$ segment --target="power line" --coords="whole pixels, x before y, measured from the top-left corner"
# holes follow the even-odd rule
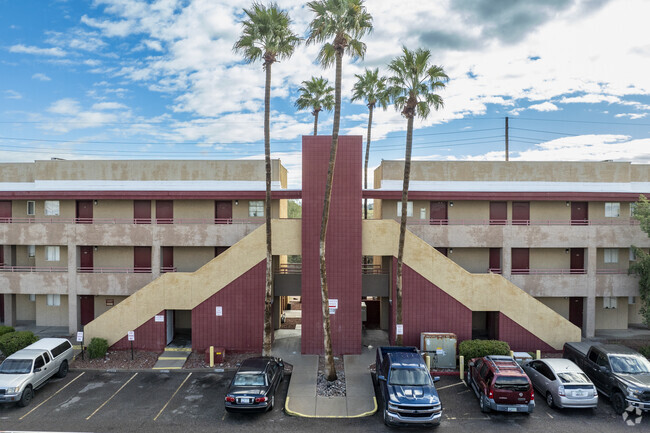
[[[594,124],[607,124],[611,125],[634,126],[650,126],[650,123],[642,123],[620,122],[594,121],[571,120],[559,119],[545,119],[527,118],[517,117],[516,120],[534,121],[551,122],[575,123]]]
[[[560,132],[550,131],[538,130],[522,128],[511,127],[510,129],[515,130],[525,131],[532,132],[550,134],[562,135],[567,136],[577,136],[580,134],[575,134]]]

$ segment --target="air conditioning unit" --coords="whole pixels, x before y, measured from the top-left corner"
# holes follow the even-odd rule
[[[420,338],[420,348],[421,352],[426,352],[431,357],[431,369],[437,369],[443,368],[448,369],[456,369],[456,358],[457,336],[452,333],[422,332]]]

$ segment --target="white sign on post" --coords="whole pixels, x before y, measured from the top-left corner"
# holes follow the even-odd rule
[[[336,308],[329,307],[329,314],[332,315],[336,314]]]
[[[223,316],[223,307],[221,306],[216,306],[216,316]]]
[[[135,338],[134,331],[128,331],[127,335],[128,337],[128,341],[135,341]]]
[[[78,333],[77,331],[76,341],[79,342],[83,342],[83,333],[84,332],[80,331]]]
[[[164,315],[156,315],[155,318],[155,322],[164,322]]]
[[[338,299],[329,299],[329,308],[332,309],[338,309]]]
[[[397,324],[396,327],[396,335],[403,335],[403,325],[401,324]]]

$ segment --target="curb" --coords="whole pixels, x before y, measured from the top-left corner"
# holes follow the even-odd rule
[[[174,369],[170,367],[164,370],[174,370],[172,371],[164,371],[160,369],[120,369],[104,368],[106,369],[98,368],[80,368],[76,367],[74,368],[70,368],[70,371],[88,371],[116,373],[117,372],[151,372],[158,373],[181,372],[193,372],[216,373],[222,373],[235,372],[236,368],[200,369],[195,368],[193,369]]]
[[[303,414],[293,411],[289,409],[289,405],[290,397],[287,395],[285,403],[285,411],[288,415],[306,418],[341,419],[351,419],[356,418],[367,417],[372,415],[376,413],[378,408],[376,396],[373,396],[374,409],[360,414],[352,415],[311,415]]]

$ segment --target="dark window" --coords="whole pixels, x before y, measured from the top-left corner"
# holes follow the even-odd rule
[[[43,359],[42,356],[38,356],[35,360],[34,365],[34,369],[41,368],[45,365],[43,364],[45,364]]]
[[[43,356],[45,360],[45,363],[49,363],[51,360],[47,352],[45,352],[44,351]]]
[[[477,371],[480,371],[480,369],[483,365],[483,360],[479,360],[475,363],[475,367]]]
[[[556,379],[554,374],[550,368],[545,364],[544,363],[540,363],[538,370],[543,376],[552,381]]]
[[[597,362],[598,356],[598,352],[594,351],[591,351],[589,354],[589,360],[595,363]]]
[[[53,357],[55,358],[57,357],[64,352],[72,347],[70,343],[71,342],[65,341],[51,351]]]
[[[487,375],[488,369],[487,363],[486,365],[485,363],[481,369],[480,374],[481,378],[485,379]]]
[[[600,354],[597,360],[597,364],[598,366],[602,366],[609,367],[609,362],[606,355],[604,354]]]
[[[494,386],[497,389],[503,389],[517,391],[527,391],[529,388],[529,386],[527,378],[522,376],[499,376],[496,380]]]

